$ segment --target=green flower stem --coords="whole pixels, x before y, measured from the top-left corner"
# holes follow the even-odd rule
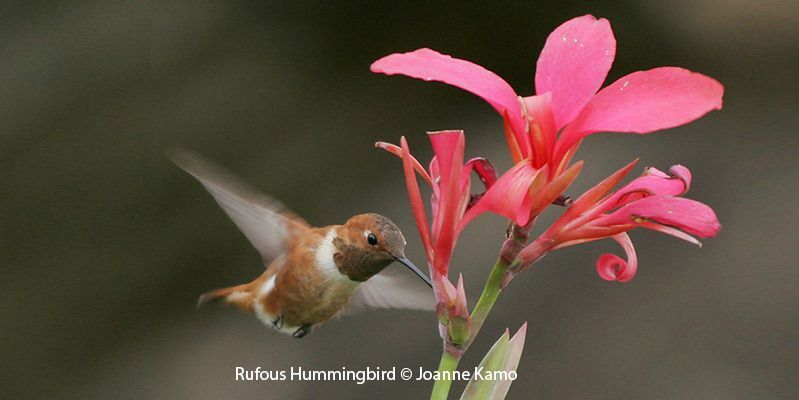
[[[466,346],[468,347],[477,335],[498,297],[501,291],[501,283],[509,264],[501,259],[498,259],[491,271],[485,285],[480,297],[473,310],[471,315],[472,321],[472,334]]]
[[[480,297],[471,314],[472,324],[471,336],[465,345],[463,350],[464,352],[476,337],[503,288],[503,282],[509,267],[514,261],[528,240],[528,233],[534,221],[526,227],[520,227],[516,225],[510,225],[508,237],[503,244],[498,258],[490,273]]]
[[[438,369],[439,377],[445,374],[450,378],[456,369],[460,360],[460,356],[453,353],[445,349],[442,354],[442,355]],[[431,396],[431,400],[446,400],[448,396],[452,382],[452,379],[439,379],[435,381]]]

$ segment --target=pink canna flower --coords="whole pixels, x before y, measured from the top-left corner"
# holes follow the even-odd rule
[[[411,155],[405,138],[401,137],[401,147],[380,141],[375,145],[402,158],[407,187],[414,216],[433,275],[447,276],[452,253],[458,237],[467,224],[480,214],[490,211],[510,218],[522,226],[560,196],[577,176],[582,166],[582,162],[577,163],[551,182],[547,181],[546,167],[539,169],[534,168],[529,161],[522,161],[498,178],[492,165],[485,158],[474,158],[464,163],[465,138],[463,131],[441,131],[428,133],[435,154],[428,171]],[[431,207],[434,220],[429,224],[415,174],[420,175],[432,188]],[[481,195],[471,195],[470,175],[474,171],[487,188]]]
[[[486,100],[503,117],[509,149],[515,164],[529,159],[536,170],[548,165],[550,180],[564,172],[583,137],[599,132],[611,131],[643,134],[674,127],[690,122],[715,109],[722,107],[723,86],[712,78],[677,67],[662,67],[629,74],[600,90],[615,57],[616,44],[609,21],[586,15],[565,22],[550,34],[538,59],[535,77],[536,96],[519,97],[508,83],[491,71],[468,61],[450,57],[429,49],[420,49],[407,53],[394,53],[378,60],[370,66],[373,73],[400,74],[428,81],[440,81],[468,91]]]
[[[468,221],[463,218],[474,204],[481,202],[480,196],[472,196],[470,190],[471,173],[475,172],[489,191],[497,180],[493,166],[484,158],[474,158],[464,163],[465,138],[462,131],[443,131],[428,133],[435,154],[428,171],[411,155],[406,139],[401,137],[401,147],[380,141],[376,145],[402,158],[406,184],[415,220],[425,251],[432,278],[437,304],[437,312],[441,336],[453,350],[468,339],[472,324],[466,301],[466,296],[461,275],[455,287],[448,278],[450,260],[458,237]],[[431,208],[433,217],[432,225],[429,224],[416,177],[417,172],[432,188]]]
[[[435,154],[428,171],[411,155],[406,139],[401,137],[401,147],[380,141],[375,145],[402,158],[406,184],[414,216],[426,253],[427,260],[431,267],[431,274],[447,277],[450,259],[458,237],[468,221],[463,218],[475,201],[479,203],[478,196],[472,196],[470,192],[471,186],[470,181],[471,173],[475,172],[489,191],[497,180],[494,168],[485,158],[474,158],[464,163],[465,139],[462,131],[442,131],[428,133]],[[416,177],[417,172],[432,188],[431,206],[433,218],[432,225],[429,225]],[[470,214],[469,221],[475,217]]]
[[[687,192],[691,183],[691,175],[688,169],[679,165],[671,167],[669,175],[654,168],[647,168],[644,174],[615,192],[608,194],[613,187],[630,172],[638,160],[630,163],[586,192],[575,201],[552,226],[530,245],[519,253],[517,264],[511,267],[511,275],[505,281],[509,281],[512,276],[539,259],[548,251],[609,237],[617,241],[627,253],[627,262],[612,254],[604,254],[597,261],[596,269],[602,279],[627,282],[634,276],[637,269],[637,259],[634,248],[626,232],[638,227],[647,228],[671,235],[701,246],[695,235],[702,238],[715,237],[721,227],[711,207],[697,201],[680,197]]]

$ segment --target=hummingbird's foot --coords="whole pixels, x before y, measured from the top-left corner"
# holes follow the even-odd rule
[[[310,333],[311,329],[311,324],[304,324],[295,331],[292,335],[295,338],[301,338]]]
[[[274,327],[279,330],[280,329],[283,327],[283,319],[282,315],[279,314],[275,320],[271,321]]]

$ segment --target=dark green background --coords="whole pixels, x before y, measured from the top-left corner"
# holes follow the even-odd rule
[[[647,136],[604,134],[587,139],[577,156],[588,164],[572,191],[579,192],[635,157],[662,169],[679,162],[690,167],[696,180],[689,196],[714,206],[724,226],[720,236],[700,249],[672,238],[641,230],[631,234],[639,253],[640,271],[629,285],[607,283],[595,276],[594,261],[604,251],[622,252],[608,240],[553,253],[516,280],[504,293],[462,366],[474,366],[504,328],[530,321],[527,343],[510,398],[563,399],[787,399],[796,389],[797,271],[796,67],[799,50],[796,5],[788,1],[647,1],[434,3],[384,2],[297,3],[243,2],[5,2],[0,7],[0,234],[0,395],[48,398],[424,398],[431,383],[234,382],[234,367],[334,369],[376,367],[436,368],[440,345],[433,315],[402,311],[370,313],[332,323],[301,341],[277,335],[252,318],[224,307],[195,312],[194,301],[203,290],[247,281],[260,272],[259,257],[199,185],[167,160],[163,153],[174,146],[192,149],[235,171],[318,225],[338,223],[355,213],[377,211],[392,217],[409,235],[409,256],[422,264],[422,255],[407,203],[399,160],[372,148],[374,140],[396,141],[406,134],[419,158],[429,159],[425,130],[465,128],[469,155],[486,155],[508,168],[499,117],[479,99],[446,86],[369,73],[369,63],[386,54],[426,46],[480,63],[506,78],[522,94],[531,94],[535,61],[548,33],[563,21],[588,12],[611,19],[619,46],[608,82],[632,71],[673,64],[711,75],[726,85],[724,110],[684,127]],[[452,268],[464,272],[471,305],[494,258],[504,229],[500,217],[484,217],[465,231]]]

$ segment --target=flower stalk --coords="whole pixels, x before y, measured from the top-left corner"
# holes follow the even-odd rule
[[[457,369],[462,353],[454,354],[446,349],[442,352],[442,356],[438,368],[439,376],[451,377],[453,372]],[[434,384],[431,394],[431,400],[447,400],[453,379],[446,378],[448,379],[437,379]]]

